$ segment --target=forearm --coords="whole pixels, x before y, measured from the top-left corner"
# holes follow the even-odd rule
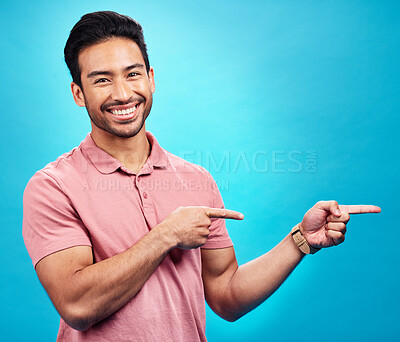
[[[236,320],[263,302],[280,286],[302,259],[304,255],[294,241],[290,233],[274,249],[262,256],[238,268],[233,248],[228,248],[202,251],[203,281],[207,300],[211,308],[222,317],[230,321]],[[369,205],[340,205],[335,201],[320,201],[315,204],[304,216],[299,227],[304,238],[310,246],[317,249],[334,246],[343,242],[346,231],[346,225],[350,218],[349,214],[378,213],[382,210],[378,207]],[[310,252],[303,243],[300,247],[306,253]]]
[[[230,280],[224,295],[224,302],[222,306],[224,309],[224,315],[229,320],[236,320],[259,305],[274,293],[300,262],[304,255],[293,241],[291,234],[288,234],[279,244],[267,253],[237,268]]]
[[[123,253],[114,256],[110,258],[86,267],[74,273],[69,280],[69,300],[74,328],[84,330],[96,323],[112,314],[123,306],[137,294],[150,276],[156,269],[165,256],[173,247],[173,243],[164,235],[160,226],[156,226],[146,235],[134,245]]]

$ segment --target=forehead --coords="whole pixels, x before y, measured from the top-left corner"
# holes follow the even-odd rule
[[[137,44],[133,41],[126,38],[114,37],[107,40],[90,46],[84,49],[79,53],[78,60],[82,76],[86,75],[95,70],[119,70],[136,63],[145,64],[142,54]]]

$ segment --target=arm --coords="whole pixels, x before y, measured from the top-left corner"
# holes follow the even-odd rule
[[[289,233],[277,246],[267,253],[239,267],[237,263],[233,247],[222,249],[202,249],[203,278],[207,302],[216,313],[223,318],[229,321],[234,321],[264,302],[269,296],[273,294],[290,274],[302,259],[304,255],[299,249]]]
[[[91,246],[79,246],[66,249],[47,256],[37,263],[36,269],[39,279],[49,295],[54,305],[67,324],[78,330],[85,330],[95,323],[107,317],[119,309],[135,296],[169,251],[173,246],[173,241],[163,234],[161,226],[157,226],[133,246],[124,252],[102,261],[94,264]]]
[[[202,249],[203,279],[207,302],[214,311],[223,318],[233,322],[259,305],[274,293],[300,262],[304,256],[289,233],[274,249],[256,259],[238,267],[233,248],[219,249],[212,250]],[[379,207],[369,206],[340,206],[335,201],[319,202],[305,214],[300,229],[310,245],[317,247],[328,247],[339,244],[344,241],[344,235],[346,231],[346,224],[349,219],[349,214],[380,211]]]
[[[36,270],[39,278],[56,308],[67,324],[78,330],[84,330],[115,312],[135,296],[169,251],[174,248],[182,248],[186,249],[197,248],[206,242],[209,232],[208,228],[211,224],[210,217],[241,218],[238,213],[225,210],[200,207],[177,208],[161,223],[154,228],[133,246],[122,253],[97,263],[93,264],[92,249],[87,246],[72,247],[49,255],[37,263]]]

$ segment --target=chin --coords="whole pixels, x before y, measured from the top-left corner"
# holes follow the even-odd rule
[[[119,130],[117,129],[113,129],[105,130],[109,133],[115,136],[117,136],[123,138],[131,138],[135,136],[141,131],[144,126],[144,122],[142,122],[142,124],[138,127],[134,127],[130,129]]]
[[[92,127],[95,126],[103,132],[106,132],[111,135],[116,137],[125,138],[131,138],[137,135],[141,131],[144,126],[145,120],[149,113],[146,115],[140,113],[130,121],[117,123],[111,120],[107,120],[104,113],[104,117],[100,117],[93,115],[88,111],[89,116],[92,122]]]

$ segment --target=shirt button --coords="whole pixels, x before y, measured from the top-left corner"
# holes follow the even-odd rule
[[[137,182],[140,182],[140,179],[142,178],[137,177]]]
[[[146,200],[148,196],[146,192],[144,192],[143,195],[143,196]]]

